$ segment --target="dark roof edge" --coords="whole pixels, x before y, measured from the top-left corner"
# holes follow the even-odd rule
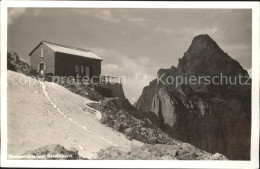
[[[72,49],[79,50],[87,52],[91,52],[91,50],[83,49],[84,48],[79,48],[71,46],[61,44],[47,41],[43,40],[42,42],[47,43],[53,45],[59,46]]]
[[[30,57],[31,55],[43,42],[42,40],[29,54]]]
[[[67,45],[62,45],[50,42],[42,40],[29,54],[30,57],[34,51],[42,44],[43,44],[43,42],[47,43],[52,44],[63,46],[65,47]],[[103,61],[102,57],[101,59],[93,58],[89,58],[91,59]],[[84,57],[84,56],[77,55],[77,56]],[[64,53],[62,52],[57,52],[60,53]],[[75,48],[73,49],[77,49],[79,48]],[[92,52],[90,50],[87,51]],[[72,48],[74,47],[69,47]]]
[[[70,46],[60,44],[47,41],[43,40],[29,53],[29,55],[30,57],[32,53],[43,43],[47,43],[53,45],[59,46],[72,49],[79,50],[87,52],[91,52],[91,50],[81,49],[83,48],[78,48]]]

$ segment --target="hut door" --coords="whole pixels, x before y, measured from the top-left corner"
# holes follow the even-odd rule
[[[42,63],[41,62],[38,66],[38,70],[40,74],[44,74],[44,72],[46,69],[46,64]]]
[[[86,77],[87,75],[89,78],[90,74],[90,69],[87,65],[85,68],[86,73]]]

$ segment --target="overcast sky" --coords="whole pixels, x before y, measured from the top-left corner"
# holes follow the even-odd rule
[[[251,10],[241,9],[171,9],[79,9],[73,8],[69,9],[55,8],[11,8],[8,12],[8,51],[17,52],[21,59],[29,63],[29,52],[42,40],[49,41],[91,50],[103,58],[102,67],[102,74],[121,76],[125,76],[129,79],[127,84],[124,84],[124,90],[127,97],[133,103],[140,95],[144,86],[149,84],[152,79],[156,77],[156,73],[159,68],[170,68],[172,65],[177,66],[179,60],[188,48],[194,36],[201,34],[208,34],[218,43],[220,47],[232,57],[240,62],[243,67],[247,69],[251,69],[251,35],[252,21]],[[139,80],[133,80],[136,74],[138,74]]]

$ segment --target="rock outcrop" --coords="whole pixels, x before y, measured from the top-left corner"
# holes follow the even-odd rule
[[[157,74],[158,78],[150,82],[149,86],[145,87],[139,99],[136,104],[137,109],[148,114],[156,114],[160,128],[169,133],[174,138],[187,142],[211,153],[220,153],[226,155],[229,159],[242,160],[250,160],[250,154],[251,118],[251,85],[238,84],[238,76],[248,76],[247,71],[243,69],[239,63],[233,59],[220,48],[215,41],[211,39],[208,35],[199,35],[194,38],[188,50],[179,61],[177,68],[173,67],[169,69],[160,69]],[[221,75],[230,78],[230,82],[221,82],[221,78],[216,78],[208,84],[205,79],[201,79],[200,83],[191,83],[190,81],[181,83],[177,82],[176,78],[188,79],[192,76],[198,78],[207,76],[212,77],[216,76],[220,77]],[[173,80],[167,77],[175,78],[174,83],[168,83]],[[242,83],[246,82],[248,78],[243,78]],[[232,83],[236,77],[236,84]],[[250,80],[246,83],[250,83],[251,79]]]
[[[28,64],[20,60],[20,59],[17,53],[13,52],[8,52],[7,55],[7,69],[13,71],[14,71],[28,75],[33,75],[37,74],[37,72],[31,68]]]
[[[111,97],[125,98],[124,92],[123,89],[122,84],[116,83],[111,83],[107,82],[102,84],[98,84],[94,86],[95,91],[99,92],[103,97],[108,97],[113,98]]]
[[[58,84],[63,86],[68,89],[74,93],[78,94],[94,101],[98,101],[102,100],[106,98],[113,98],[115,97],[124,99],[125,98],[124,93],[122,86],[122,84],[115,83],[115,84],[108,83],[104,84],[91,84],[86,82],[86,83],[79,80],[77,82],[76,79],[71,78],[67,77],[62,77],[54,76],[56,77],[51,77],[49,81],[54,82]],[[45,80],[47,79],[45,76]]]
[[[106,149],[103,149],[98,152],[98,156],[97,159],[100,160],[228,160],[224,155],[217,153],[213,155],[197,148],[189,144],[185,143],[179,143],[174,145],[169,145],[155,144],[157,145],[146,144],[142,146],[132,146],[131,150],[128,150],[121,147],[110,147]]]

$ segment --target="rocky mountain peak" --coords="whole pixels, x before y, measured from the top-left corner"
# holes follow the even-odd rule
[[[207,34],[201,34],[203,35],[199,35],[193,38],[192,42],[187,52],[188,53],[194,55],[195,55],[207,52],[210,53],[214,52],[215,53],[223,54],[224,52],[222,50],[212,38]]]
[[[218,75],[221,73],[227,75],[234,76],[238,76],[236,75],[241,74],[243,76],[249,75],[247,73],[238,62],[231,57],[221,49],[218,45],[210,36],[206,34],[202,34],[195,37],[194,37],[190,46],[187,51],[184,55],[179,61],[178,68],[177,66],[177,71],[179,75],[185,74],[198,76],[203,75]]]

